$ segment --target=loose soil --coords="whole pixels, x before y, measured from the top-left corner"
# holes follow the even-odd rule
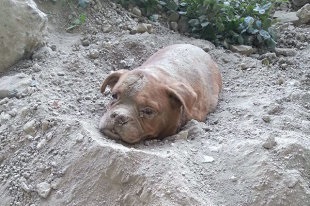
[[[191,38],[171,31],[163,24],[151,22],[144,18],[137,19],[119,6],[108,1],[103,1],[88,8],[87,22],[70,33],[64,31],[69,26],[68,13],[59,11],[63,6],[43,1],[37,1],[38,5],[50,17],[46,45],[34,53],[31,60],[23,60],[14,66],[0,77],[20,75],[31,80],[18,97],[0,99],[0,205],[160,205],[277,206],[310,206],[310,47],[308,43],[310,39],[309,25],[294,26],[290,23],[279,26],[280,42],[278,47],[295,48],[297,55],[254,54],[246,56],[213,46],[210,42]],[[132,69],[138,66],[160,48],[177,43],[187,43],[206,48],[219,65],[223,76],[223,89],[217,110],[208,116],[205,122],[190,121],[180,133],[162,140],[145,141],[134,145],[129,145],[109,139],[98,131],[99,119],[106,110],[106,105],[110,97],[109,93],[102,95],[99,86],[110,71],[126,68]],[[154,33],[130,34],[128,28],[136,26],[139,21],[150,23],[154,29]]]

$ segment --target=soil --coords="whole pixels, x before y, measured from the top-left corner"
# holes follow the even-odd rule
[[[68,27],[68,12],[61,11],[62,5],[44,1],[37,1],[39,8],[49,15],[49,24],[46,45],[34,53],[31,60],[23,60],[11,68],[8,72],[1,74],[1,78],[18,75],[30,82],[19,91],[19,96],[0,99],[0,205],[161,205],[278,206],[301,206],[310,205],[310,47],[310,25],[295,26],[287,23],[278,27],[280,36],[278,47],[285,48],[279,52],[246,56],[213,46],[210,42],[191,38],[169,30],[164,24],[150,22],[145,18],[136,18],[129,12],[109,1],[95,1],[88,10],[86,23],[69,33],[64,30]],[[106,109],[106,104],[110,97],[108,92],[102,96],[99,86],[110,71],[124,68],[133,69],[139,65],[158,49],[176,43],[187,43],[206,48],[219,65],[223,76],[223,89],[217,109],[214,113],[210,114],[205,122],[190,121],[180,133],[162,140],[145,141],[134,145],[130,145],[107,138],[98,131],[99,120]],[[136,26],[141,21],[152,24],[154,33],[130,34],[128,28]]]

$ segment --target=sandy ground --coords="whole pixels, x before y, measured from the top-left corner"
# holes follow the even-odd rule
[[[102,6],[91,10],[86,24],[73,33],[64,32],[65,25],[64,15],[52,6],[44,3],[38,4],[43,11],[49,13],[50,23],[46,46],[35,53],[32,59],[22,61],[0,76],[1,80],[15,79],[11,86],[16,88],[16,95],[0,99],[0,205],[112,205],[165,205],[272,206],[310,206],[310,48],[308,43],[310,39],[310,26],[295,27],[291,25],[282,26],[279,47],[292,47],[296,52],[290,50],[264,55],[255,54],[248,57],[220,48],[216,48],[207,41],[190,38],[171,31],[158,23],[152,23],[155,32],[131,35],[126,28],[137,25],[137,21],[126,11],[108,2],[102,2]],[[139,144],[129,145],[108,139],[98,131],[99,119],[105,111],[105,106],[110,97],[100,93],[100,85],[105,76],[112,70],[126,68],[133,69],[160,48],[175,43],[189,43],[208,49],[213,58],[219,63],[223,76],[223,89],[217,110],[204,122],[190,121],[179,134],[161,141],[146,141]]]

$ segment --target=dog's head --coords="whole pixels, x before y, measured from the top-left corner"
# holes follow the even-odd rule
[[[165,76],[159,76],[137,69],[132,71],[126,70],[121,70],[114,72],[107,76],[101,87],[101,93],[105,92],[106,88],[110,87],[112,99],[105,114],[101,117],[99,128],[104,134],[114,139],[120,139],[128,143],[135,143],[141,140],[159,137],[162,138],[176,133],[179,128],[183,124],[182,119],[185,115],[189,115],[192,107],[197,98],[197,94],[189,87],[182,83],[165,81]]]

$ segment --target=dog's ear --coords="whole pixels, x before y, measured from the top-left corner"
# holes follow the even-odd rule
[[[193,106],[197,99],[197,95],[195,91],[190,87],[182,83],[178,83],[176,84],[175,84],[167,86],[167,90],[170,101],[173,107],[179,107],[183,106],[185,111],[187,115],[191,116]]]
[[[130,70],[121,69],[123,70],[114,71],[106,77],[101,86],[101,93],[105,93],[104,92],[107,86],[108,86],[112,89],[118,81],[121,76],[129,71]]]

